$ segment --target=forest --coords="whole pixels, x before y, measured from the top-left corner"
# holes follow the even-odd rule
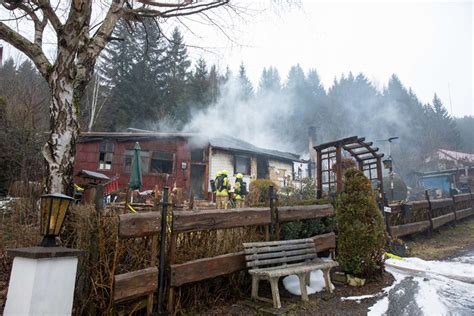
[[[335,78],[331,86],[323,86],[316,68],[304,69],[296,62],[285,76],[271,65],[264,65],[258,85],[254,86],[247,76],[244,59],[236,72],[208,64],[204,58],[191,60],[183,35],[177,27],[170,34],[158,36],[161,32],[155,23],[144,23],[136,26],[144,30],[131,33],[126,23],[119,22],[110,43],[102,54],[94,75],[80,106],[80,131],[125,131],[129,127],[161,131],[192,131],[212,135],[224,134],[246,140],[258,146],[294,152],[306,156],[308,151],[308,128],[314,125],[319,143],[353,135],[364,136],[387,154],[387,139],[396,135],[399,139],[392,147],[395,171],[404,176],[413,171],[422,171],[428,167],[424,161],[439,148],[474,153],[474,116],[455,118],[450,115],[441,99],[435,93],[430,103],[422,103],[411,88],[405,86],[395,73],[388,80],[388,84],[381,88],[369,80],[365,74],[348,72]],[[43,174],[41,149],[47,138],[49,127],[48,104],[50,96],[48,85],[28,60],[17,62],[8,58],[0,68],[0,145],[0,194],[5,194],[12,181],[19,180],[29,181],[42,179]]]

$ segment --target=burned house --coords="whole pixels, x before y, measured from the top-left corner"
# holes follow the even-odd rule
[[[288,178],[293,176],[293,164],[300,160],[298,155],[290,153],[260,148],[247,142],[230,137],[207,137],[196,133],[130,132],[125,133],[105,132],[87,132],[80,135],[77,147],[75,166],[75,175],[82,170],[88,170],[102,173],[110,177],[118,177],[119,188],[126,188],[129,184],[131,164],[135,142],[139,142],[141,149],[141,160],[143,183],[142,190],[153,189],[157,184],[160,189],[166,186],[182,188],[185,193],[193,193],[195,197],[208,200],[211,196],[210,179],[214,178],[217,172],[224,169],[229,171],[229,177],[232,184],[235,180],[234,175],[241,172],[248,184],[253,179],[265,178],[270,179],[284,186]]]

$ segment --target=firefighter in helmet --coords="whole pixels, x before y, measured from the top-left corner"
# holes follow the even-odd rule
[[[218,209],[227,209],[228,199],[229,189],[230,191],[230,186],[228,178],[228,171],[226,170],[222,170],[216,174],[215,184],[216,188],[216,204]]]
[[[242,208],[244,205],[244,201],[246,193],[247,195],[246,188],[246,184],[243,180],[243,176],[240,172],[234,177],[236,178],[234,188],[234,197],[236,204],[236,208]]]

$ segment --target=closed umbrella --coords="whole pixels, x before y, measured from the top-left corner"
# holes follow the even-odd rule
[[[131,169],[130,182],[129,186],[132,190],[136,190],[141,188],[142,184],[142,176],[141,165],[140,154],[141,150],[138,142],[136,142],[134,149],[134,155],[132,160]]]

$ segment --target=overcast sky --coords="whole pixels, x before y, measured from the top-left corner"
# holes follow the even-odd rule
[[[474,115],[473,86],[473,3],[469,1],[434,2],[430,1],[400,1],[396,3],[384,1],[351,1],[342,2],[302,1],[302,7],[289,10],[282,8],[253,13],[243,21],[234,18],[233,36],[238,44],[230,42],[216,31],[197,39],[194,44],[211,47],[226,45],[226,49],[215,49],[213,54],[194,51],[195,55],[202,55],[217,62],[222,69],[228,64],[235,74],[243,60],[253,84],[258,84],[263,67],[276,66],[280,72],[281,77],[285,78],[290,67],[298,62],[306,70],[310,68],[316,68],[326,88],[331,85],[335,77],[350,71],[354,73],[363,72],[381,89],[386,84],[392,73],[396,73],[405,85],[412,88],[423,103],[430,102],[435,92],[439,95],[447,109],[451,112],[449,90],[451,90],[452,111],[455,116]],[[194,38],[187,33],[190,42]]]
[[[216,63],[223,72],[228,65],[235,74],[241,62],[245,63],[250,78],[256,87],[263,67],[276,66],[284,80],[290,67],[298,63],[306,70],[313,67],[317,70],[326,88],[331,85],[335,77],[351,71],[355,74],[363,71],[381,90],[392,73],[396,73],[407,87],[411,87],[423,103],[430,102],[435,92],[439,95],[447,109],[455,116],[474,115],[473,82],[474,67],[473,60],[473,20],[474,6],[472,1],[396,1],[320,1],[301,1],[301,6],[277,5],[286,1],[261,1],[237,2],[246,8],[242,18],[224,19],[219,23],[226,31],[226,36],[216,28],[189,21],[185,22],[192,32],[181,26],[188,44],[207,48],[189,50],[193,58],[204,57],[211,63]],[[12,48],[5,44],[5,57],[18,56]]]

